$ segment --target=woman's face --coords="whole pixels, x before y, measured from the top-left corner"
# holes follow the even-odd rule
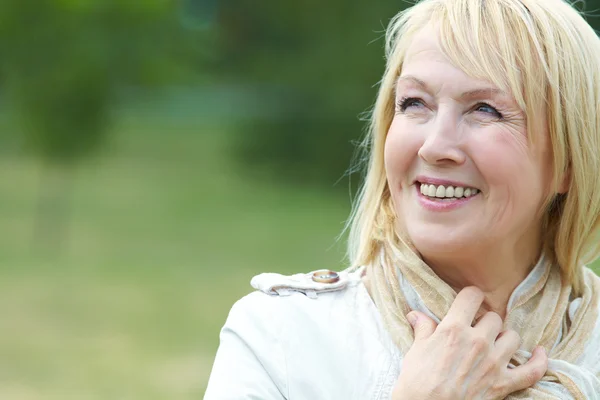
[[[529,244],[538,247],[540,231],[540,209],[547,195],[551,177],[551,153],[547,132],[536,132],[535,150],[528,143],[525,115],[511,95],[500,90],[491,83],[471,78],[451,64],[440,49],[435,30],[426,27],[416,37],[409,48],[397,83],[396,98],[396,113],[387,135],[385,147],[385,166],[389,186],[399,219],[418,251],[423,255],[462,252],[486,248],[496,243],[513,244],[519,251]]]

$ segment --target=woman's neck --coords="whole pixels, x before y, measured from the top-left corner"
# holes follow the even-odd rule
[[[454,289],[457,293],[467,286],[475,286],[482,290],[485,296],[484,302],[476,318],[488,311],[497,312],[504,320],[509,299],[515,289],[527,276],[534,266],[539,256],[537,252],[502,254],[502,252],[492,252],[488,250],[479,254],[471,254],[450,258],[446,253],[443,257],[427,256],[423,255],[424,260],[438,276]]]

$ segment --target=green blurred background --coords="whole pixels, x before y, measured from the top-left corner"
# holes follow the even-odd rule
[[[232,0],[3,0],[0,9],[0,399],[197,399],[203,396],[217,346],[219,331],[233,302],[251,291],[250,277],[266,270],[286,273],[344,267],[344,236],[339,238],[361,175],[348,169],[365,126],[361,118],[373,102],[384,64],[382,35],[388,20],[407,3],[388,0],[365,2],[341,0],[295,2]],[[588,13],[598,9],[600,1],[587,1]]]

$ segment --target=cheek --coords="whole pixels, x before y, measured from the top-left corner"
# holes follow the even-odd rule
[[[418,139],[418,135],[410,130],[406,123],[403,123],[399,118],[395,118],[391,125],[386,138],[384,153],[384,158],[386,173],[389,182],[395,187],[406,175],[417,156],[419,147]]]
[[[488,186],[491,201],[497,200],[513,209],[518,208],[527,209],[527,212],[532,212],[531,208],[538,206],[541,202],[545,194],[546,181],[545,176],[545,165],[541,158],[533,155],[527,146],[526,139],[522,136],[517,140],[514,135],[503,134],[494,136],[491,140],[478,143],[476,148],[471,153],[475,164]]]

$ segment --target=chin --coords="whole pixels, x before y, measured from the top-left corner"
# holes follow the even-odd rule
[[[443,256],[444,254],[455,256],[459,254],[465,254],[473,249],[474,244],[481,241],[481,235],[477,235],[473,232],[465,229],[443,229],[441,226],[436,229],[425,229],[414,227],[412,230],[410,226],[406,228],[410,240],[419,253],[423,255],[430,255]]]

